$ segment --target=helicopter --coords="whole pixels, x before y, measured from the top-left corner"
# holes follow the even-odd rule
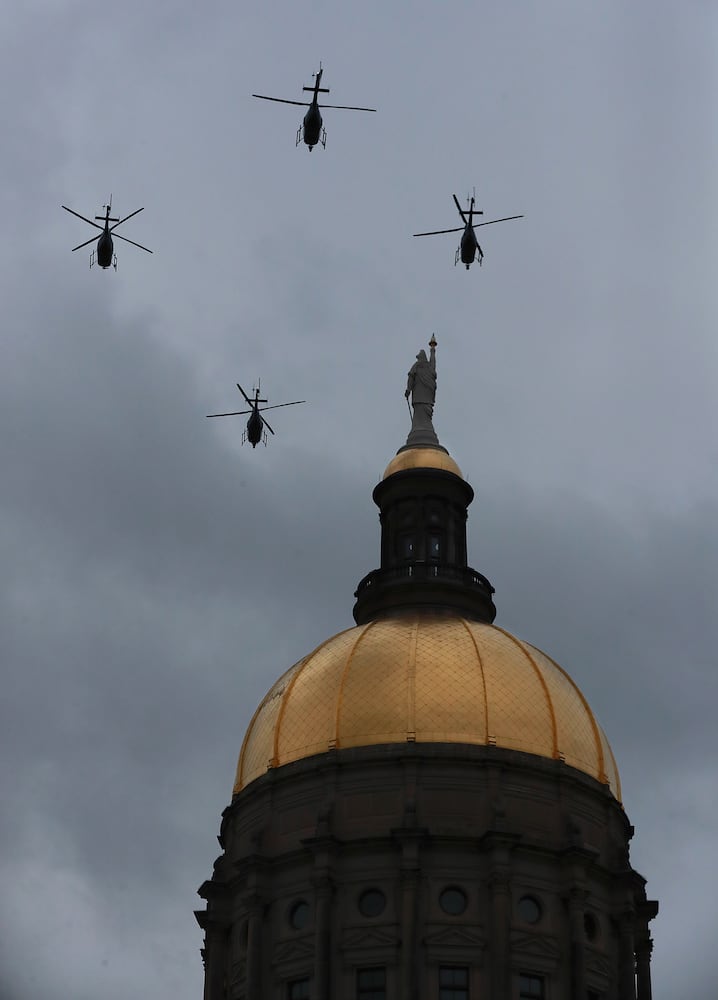
[[[467,271],[478,255],[479,266],[481,265],[484,255],[473,230],[478,227],[524,217],[522,214],[479,223],[473,223],[473,214],[480,215],[484,212],[474,208],[475,202],[475,197],[471,196],[468,211],[468,219],[466,213],[461,207],[455,193],[453,199],[465,226],[451,229],[413,234],[415,236],[424,236],[455,232],[463,231],[460,242],[455,255],[455,266],[460,259],[465,264]]]
[[[237,387],[249,406],[250,410],[205,415],[209,418],[227,416],[250,414],[245,430],[242,435],[242,445],[247,439],[254,449],[261,440],[266,446],[267,442],[265,427],[274,435],[274,431],[263,415],[263,411],[306,402],[305,400],[289,402],[260,408],[260,404],[267,403],[267,399],[260,398],[260,385],[254,388],[254,399],[250,398],[237,382]]]
[[[97,247],[92,252],[90,258],[90,269],[95,263],[95,255],[98,266],[102,269],[108,269],[111,265],[117,271],[117,258],[114,252],[112,234],[117,227],[145,209],[141,208],[121,219],[110,217],[112,197],[110,196],[109,204],[103,206],[106,215],[93,217],[97,220],[101,221],[105,224],[101,226],[64,205],[60,207],[93,226],[101,231],[101,236],[92,238],[71,249],[74,251],[88,245],[97,239]],[[116,237],[144,250],[149,253],[154,253],[147,248],[125,237],[115,233]],[[115,224],[110,226],[110,222]]]
[[[323,127],[323,120],[319,109],[318,98],[318,93],[329,93],[329,89],[320,87],[323,70],[320,62],[319,72],[313,75],[315,81],[313,86],[305,86],[302,90],[312,92],[312,102],[302,102],[276,98],[263,95],[252,94],[253,97],[272,101],[308,107],[302,124],[297,131],[295,146],[298,146],[302,139],[311,152],[316,144],[320,142],[326,148],[326,131]],[[375,112],[377,109],[350,106],[322,105],[322,107],[327,108]]]

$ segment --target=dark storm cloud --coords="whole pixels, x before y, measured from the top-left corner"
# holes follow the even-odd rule
[[[195,889],[210,874],[221,810],[229,799],[236,756],[251,712],[276,677],[330,634],[351,624],[352,589],[379,559],[379,526],[370,491],[408,430],[403,384],[413,356],[435,330],[440,341],[437,428],[478,492],[469,527],[471,562],[497,586],[499,622],[555,657],[579,683],[609,735],[621,768],[626,808],[637,830],[632,860],[662,904],[655,930],[655,1000],[712,993],[710,948],[717,924],[703,875],[712,862],[716,753],[713,747],[717,481],[712,430],[715,389],[713,180],[716,148],[709,132],[713,13],[698,7],[532,5],[480,14],[469,4],[423,5],[394,13],[384,6],[255,9],[224,4],[103,7],[83,2],[13,14],[0,67],[4,130],[2,275],[4,315],[0,384],[2,725],[3,1000],[122,998],[140,989],[159,998],[202,994]],[[256,89],[296,98],[321,57],[336,101],[380,107],[375,117],[330,116],[328,151],[293,149],[299,109],[262,107],[248,97]],[[157,251],[152,257],[120,244],[118,273],[88,272],[86,251],[69,252],[90,231],[58,209],[63,201],[91,217],[110,193],[122,212],[147,205],[125,232]],[[409,232],[454,224],[453,190],[462,198],[474,183],[488,213],[526,212],[525,220],[484,230],[485,265],[466,274],[453,268],[454,236],[411,242]],[[277,412],[269,448],[240,448],[242,420],[206,421],[203,414],[240,406],[235,384],[260,378],[272,402],[306,397],[307,405]],[[461,58],[468,38],[481,40],[471,59]]]

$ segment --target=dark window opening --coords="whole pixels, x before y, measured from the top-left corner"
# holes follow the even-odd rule
[[[598,934],[598,924],[596,918],[592,913],[586,912],[584,915],[584,929],[587,940],[594,941]]]
[[[413,559],[415,555],[415,550],[414,535],[402,535],[400,542],[402,559]]]
[[[520,974],[520,985],[519,1000],[545,1000],[545,981],[543,977],[527,974]]]
[[[463,914],[467,907],[467,897],[465,892],[459,887],[452,886],[447,888],[442,891],[439,897],[439,902],[442,909],[446,914],[457,916]]]
[[[529,895],[521,897],[518,903],[518,912],[520,917],[525,923],[534,924],[540,921],[542,914],[541,906],[535,898]]]
[[[307,925],[309,918],[309,906],[307,902],[303,900],[299,900],[290,908],[289,919],[290,924],[294,929],[299,930],[303,928]]]
[[[309,987],[309,977],[291,981],[288,985],[288,1000],[309,1000],[310,996]]]
[[[378,889],[367,889],[361,895],[359,899],[358,906],[361,914],[366,917],[377,917],[384,911],[386,904],[386,898],[384,893]]]
[[[439,560],[441,556],[441,535],[432,533],[429,537],[429,558],[435,560]]]
[[[386,974],[384,966],[358,970],[357,975],[357,996],[358,1000],[386,1000]]]
[[[469,1000],[469,969],[464,966],[440,966],[439,971],[439,1000]]]

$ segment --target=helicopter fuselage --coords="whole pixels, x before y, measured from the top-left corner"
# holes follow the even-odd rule
[[[311,150],[320,140],[321,131],[323,123],[322,116],[315,100],[310,106],[303,119],[303,141]]]
[[[246,425],[246,436],[254,449],[262,439],[263,427],[263,420],[259,413],[258,409],[253,409]]]
[[[113,258],[113,240],[107,228],[98,239],[96,251],[97,259],[97,263],[100,268],[106,269],[112,266]]]
[[[470,222],[468,222],[461,237],[460,244],[460,259],[468,268],[474,261],[478,243],[476,236]]]

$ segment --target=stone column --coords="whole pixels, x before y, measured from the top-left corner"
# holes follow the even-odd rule
[[[587,993],[586,967],[585,926],[585,902],[588,894],[583,888],[575,886],[570,889],[568,901],[571,945],[571,973],[572,997],[585,997]]]
[[[492,829],[481,839],[481,848],[489,853],[489,876],[488,881],[491,897],[490,936],[491,1000],[511,1000],[510,938],[511,924],[511,851],[520,838],[507,830],[505,809],[499,793],[501,773],[497,770],[489,774],[489,787],[493,796],[492,813]]]
[[[638,1000],[652,1000],[652,993],[650,964],[653,945],[649,928],[650,921],[656,917],[659,907],[658,901],[652,900],[647,900],[643,891],[637,902],[635,948],[636,956],[637,990]]]
[[[248,1000],[258,1000],[262,995],[261,991],[262,987],[262,939],[263,901],[259,893],[253,893],[246,901],[248,913],[247,957],[246,974]]]
[[[651,937],[648,936],[636,944],[636,952],[637,990],[637,1000],[652,1000],[652,993],[650,963],[653,944]]]
[[[492,1000],[510,1000],[510,930],[511,908],[510,885],[508,865],[494,862],[489,880],[492,902],[491,951],[491,979],[492,985],[491,996]]]
[[[401,937],[402,945],[401,964],[402,970],[400,999],[405,1000],[417,1000],[417,949],[416,945],[417,937],[417,903],[419,879],[419,868],[403,868],[401,874],[402,899],[401,906]]]
[[[619,921],[619,967],[618,1000],[636,1000],[636,973],[635,950],[635,911],[631,908],[626,908],[620,916]]]
[[[416,789],[416,770],[413,764],[406,769],[406,786],[409,797],[404,806],[402,826],[392,830],[392,836],[400,851],[401,896],[400,913],[401,939],[399,1000],[418,1000],[420,986],[417,973],[419,963],[418,938],[418,915],[421,866],[421,845],[428,833],[427,828],[419,827],[414,796]]]
[[[333,891],[333,882],[327,873],[314,875],[312,880],[315,892],[315,987],[314,994],[318,1000],[330,1000],[331,942],[331,906]]]
[[[211,921],[206,925],[205,938],[206,958],[204,1000],[222,1000],[226,995],[228,928],[223,924]]]

